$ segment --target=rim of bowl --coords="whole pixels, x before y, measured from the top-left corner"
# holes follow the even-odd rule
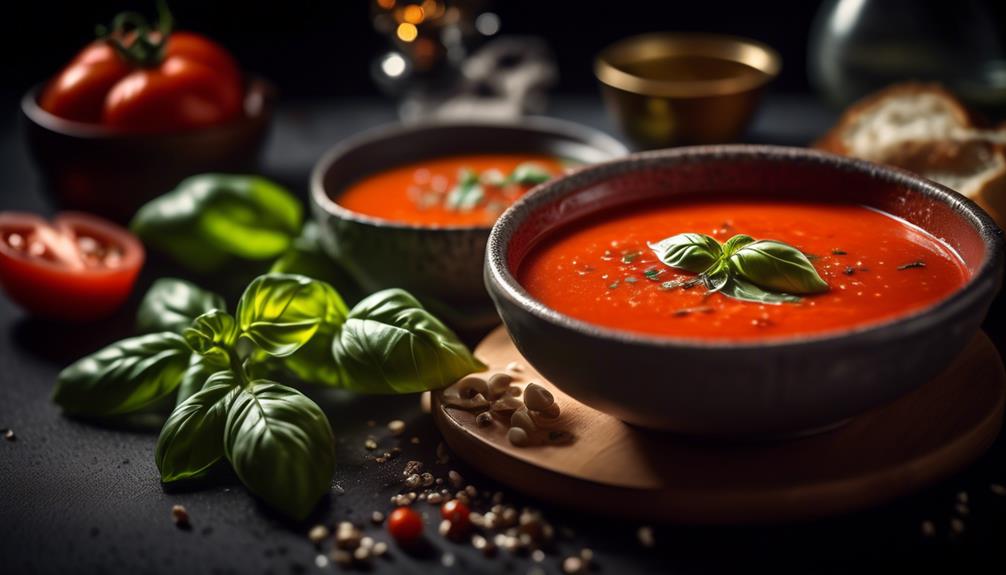
[[[782,66],[781,56],[775,49],[759,41],[736,36],[714,34],[679,32],[658,32],[629,37],[618,41],[604,48],[595,58],[594,73],[598,80],[605,85],[631,93],[651,96],[691,98],[729,95],[743,92],[763,86],[778,76]],[[741,75],[709,80],[659,80],[642,76],[625,71],[622,67],[626,61],[634,59],[638,61],[638,52],[648,52],[651,57],[656,56],[679,54],[702,56],[744,64],[762,73],[755,75]]]
[[[243,115],[227,123],[187,130],[159,133],[141,133],[126,131],[95,124],[70,120],[57,116],[43,109],[38,102],[39,94],[47,82],[41,82],[31,87],[21,98],[21,109],[24,116],[34,123],[51,132],[82,139],[117,139],[126,140],[158,137],[167,139],[227,130],[243,124],[256,121],[271,114],[277,90],[267,79],[257,76],[248,76],[247,85],[243,102]]]
[[[352,211],[338,204],[324,187],[325,175],[333,164],[352,151],[362,146],[416,132],[458,127],[522,129],[528,129],[539,132],[544,137],[561,136],[610,155],[609,161],[627,155],[630,151],[623,143],[603,131],[574,122],[541,116],[527,116],[511,120],[473,119],[443,119],[425,120],[406,124],[395,122],[368,129],[347,138],[328,150],[315,165],[310,175],[310,191],[312,202],[328,213],[342,219],[389,229],[416,231],[489,231],[493,224],[461,225],[425,225],[389,220]],[[523,195],[527,196],[541,185],[532,188]],[[594,164],[573,168],[577,171]]]
[[[1003,266],[1004,232],[977,204],[953,190],[904,170],[811,149],[768,145],[729,144],[725,145],[693,146],[636,153],[623,158],[587,167],[575,173],[540,185],[534,198],[521,198],[501,215],[492,229],[487,245],[486,266],[502,295],[538,319],[584,334],[621,343],[655,347],[686,347],[696,349],[766,349],[797,345],[820,345],[855,336],[880,342],[887,339],[893,331],[905,329],[916,331],[938,324],[968,305],[981,287],[991,280],[997,290],[1001,285],[1000,270]],[[961,287],[944,299],[906,314],[876,323],[869,323],[841,330],[767,338],[760,340],[722,340],[654,335],[607,327],[574,318],[551,308],[531,296],[517,280],[508,266],[510,237],[539,206],[576,193],[581,189],[647,166],[666,166],[665,161],[678,158],[737,159],[760,159],[782,163],[788,160],[800,160],[838,168],[844,168],[897,185],[903,186],[948,205],[977,232],[985,248],[984,257],[976,271]]]

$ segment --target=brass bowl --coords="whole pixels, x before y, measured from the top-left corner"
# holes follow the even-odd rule
[[[625,134],[640,148],[654,148],[688,144],[709,144],[735,141],[747,126],[759,102],[763,89],[781,70],[781,58],[775,50],[756,41],[729,36],[682,33],[655,33],[626,38],[604,49],[596,58],[595,69],[607,107]]]

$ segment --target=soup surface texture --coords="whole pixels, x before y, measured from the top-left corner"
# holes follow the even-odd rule
[[[364,178],[349,186],[335,201],[349,210],[389,221],[419,225],[440,226],[491,225],[499,214],[536,184],[564,172],[564,167],[556,158],[544,155],[498,154],[480,154],[439,158],[397,167]]]
[[[966,283],[969,274],[957,254],[930,234],[890,215],[858,205],[733,199],[721,201],[688,201],[649,204],[595,216],[569,224],[534,246],[517,269],[518,280],[535,299],[560,312],[587,322],[631,332],[676,337],[724,340],[750,340],[827,332],[881,322],[936,303]],[[828,292],[803,296],[798,303],[767,304],[731,299],[719,293],[708,294],[702,285],[686,289],[671,286],[695,275],[670,267],[660,260],[647,245],[686,231],[708,234],[722,243],[737,233],[784,242],[804,252],[829,286]]]

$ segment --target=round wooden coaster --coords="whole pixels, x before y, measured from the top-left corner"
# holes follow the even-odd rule
[[[773,523],[819,518],[874,506],[920,490],[957,472],[980,456],[994,442],[1002,423],[1006,378],[998,353],[984,333],[980,333],[942,375],[891,404],[858,417],[830,432],[784,441],[738,444],[708,443],[633,427],[573,400],[546,381],[520,356],[501,327],[483,339],[475,354],[490,366],[489,374],[504,370],[513,361],[523,368],[521,372],[510,372],[521,386],[532,381],[550,388],[563,411],[555,427],[571,432],[575,438],[571,444],[515,447],[506,440],[506,427],[498,420],[489,428],[477,427],[474,413],[443,406],[435,393],[434,416],[450,449],[479,470],[505,484],[540,499],[580,510],[640,520],[703,524]]]

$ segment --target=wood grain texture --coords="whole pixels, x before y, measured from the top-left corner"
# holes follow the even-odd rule
[[[475,354],[490,366],[490,372],[503,371],[508,363],[517,362],[524,370],[513,374],[521,386],[533,381],[551,389],[563,411],[555,427],[574,433],[573,444],[515,447],[506,440],[506,427],[498,421],[490,428],[478,428],[473,413],[434,404],[434,416],[449,446],[471,464],[500,481],[538,498],[587,511],[644,520],[699,524],[777,523],[819,518],[875,506],[932,485],[966,467],[991,445],[1001,429],[1006,379],[999,355],[984,333],[978,333],[965,350],[942,375],[891,404],[857,417],[829,432],[781,441],[742,443],[709,442],[635,428],[573,400],[545,380],[519,356],[504,329],[498,328],[480,343]]]

